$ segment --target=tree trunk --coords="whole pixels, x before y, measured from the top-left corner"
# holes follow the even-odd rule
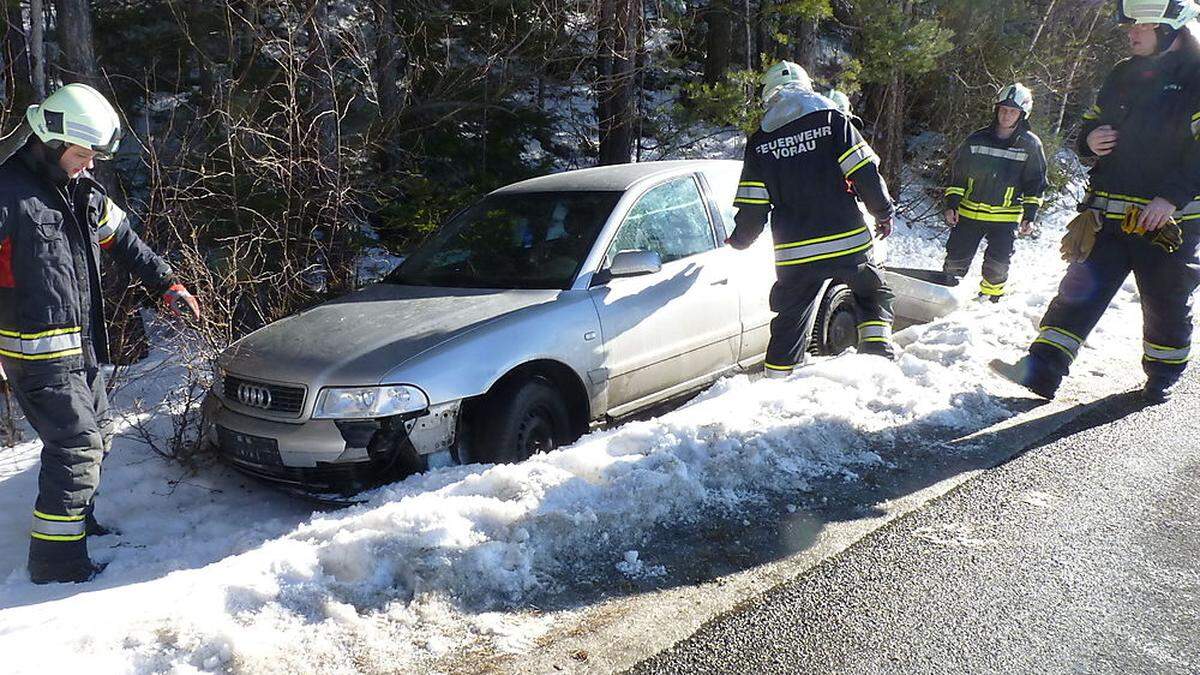
[[[881,171],[893,193],[897,195],[901,187],[899,182],[904,156],[904,119],[906,106],[905,79],[898,69],[894,67],[890,81],[884,89],[884,100],[880,109],[882,116],[877,126],[881,132],[877,135],[879,142],[876,149],[881,159]]]
[[[641,17],[640,0],[602,0],[598,38],[599,45],[597,86],[599,133],[600,138],[599,163],[604,165],[630,162],[633,145],[635,123],[634,95],[636,54],[640,46],[638,42],[641,32],[638,24]]]
[[[396,21],[396,0],[375,0],[372,7],[378,31],[374,57],[374,75],[378,100],[379,122],[379,134],[378,145],[380,149],[376,156],[377,165],[382,172],[389,172],[400,163],[397,154],[398,144],[395,140],[400,117],[405,107],[405,98],[400,82],[403,72],[407,69],[408,54],[402,43]]]
[[[31,69],[31,78],[34,96],[37,101],[43,100],[46,95],[46,56],[44,36],[45,28],[45,9],[43,0],[30,0],[30,35],[29,42]]]
[[[769,53],[774,57],[773,41],[768,34],[767,13],[767,7],[769,0],[760,0],[755,11],[749,15],[754,28],[754,48],[751,62],[754,69],[763,69],[762,58],[763,54]],[[746,11],[751,12],[749,4]]]
[[[714,85],[723,81],[730,67],[733,47],[733,20],[734,16],[729,4],[730,0],[714,0],[704,17],[707,24],[706,51],[704,66],[704,83]]]
[[[64,62],[60,65],[64,74],[63,79],[68,82],[82,82],[103,91],[94,48],[93,28],[88,0],[55,0],[57,11],[58,45],[63,52]]]
[[[819,29],[819,22],[814,20],[798,19],[796,23],[790,58],[803,67],[811,74],[816,75],[816,63]]]
[[[19,116],[28,104],[33,103],[34,91],[32,85],[32,73],[30,67],[28,44],[23,27],[22,11],[18,3],[5,3],[3,33],[0,37],[0,60],[2,64],[3,105],[5,113]],[[5,124],[4,132],[13,124]]]
[[[754,66],[755,58],[753,42],[754,25],[751,0],[743,0],[743,19],[745,50],[745,65],[747,70],[753,70]]]

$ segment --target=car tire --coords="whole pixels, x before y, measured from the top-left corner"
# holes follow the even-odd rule
[[[473,455],[478,461],[490,463],[509,463],[522,461],[535,454],[548,452],[571,441],[571,431],[568,409],[558,390],[541,377],[505,383],[489,394],[481,410],[482,418]]]
[[[831,284],[825,293],[819,306],[813,329],[812,350],[816,355],[837,355],[849,348],[857,345],[857,325],[855,301],[853,294],[849,287],[843,284]]]

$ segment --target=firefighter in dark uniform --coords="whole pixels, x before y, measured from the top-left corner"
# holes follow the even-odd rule
[[[1098,158],[1090,173],[1089,192],[1079,216],[1071,222],[1063,242],[1064,257],[1073,261],[1041,322],[1038,335],[1025,357],[1015,364],[993,363],[995,370],[1044,397],[1051,399],[1093,328],[1131,271],[1136,280],[1143,312],[1143,367],[1147,377],[1142,396],[1152,403],[1166,400],[1189,360],[1192,337],[1192,295],[1200,280],[1200,199],[1200,42],[1195,31],[1200,8],[1193,0],[1118,1],[1119,21],[1127,27],[1132,57],[1117,64],[1104,82],[1094,105],[1084,116],[1079,145],[1080,155]]]
[[[1016,236],[1031,234],[1046,184],[1046,164],[1041,141],[1029,128],[1028,117],[1032,110],[1032,92],[1022,84],[1016,83],[1002,89],[996,99],[991,125],[971,134],[956,153],[946,194],[945,220],[952,227],[943,270],[960,278],[968,271],[981,240],[987,239],[979,296],[997,303],[1004,294]]]
[[[34,508],[28,564],[31,579],[36,583],[88,581],[99,570],[87,554],[87,535],[104,533],[91,512],[110,431],[104,379],[99,366],[107,357],[100,275],[100,251],[104,248],[174,308],[181,302],[198,318],[197,302],[174,278],[168,265],[145,245],[130,226],[125,214],[88,173],[95,159],[107,159],[117,148],[122,132],[116,111],[97,91],[83,84],[69,84],[28,110],[18,138],[28,138],[18,151],[0,165],[0,359],[21,409],[43,443],[37,500]]]
[[[853,292],[858,310],[858,352],[894,358],[891,336],[893,294],[886,284],[881,270],[870,262],[873,235],[865,223],[856,199],[861,198],[873,217],[880,237],[889,235],[894,208],[878,169],[878,159],[850,119],[830,100],[813,92],[808,74],[797,64],[784,61],[772,66],[763,77],[763,99],[766,111],[761,127],[748,139],[739,187],[734,203],[738,209],[729,243],[740,250],[749,247],[761,233],[770,217],[777,279],[770,293],[770,307],[778,315],[773,319],[764,370],[769,377],[787,377],[800,361],[806,347],[807,329],[825,280],[833,279],[846,283]]]

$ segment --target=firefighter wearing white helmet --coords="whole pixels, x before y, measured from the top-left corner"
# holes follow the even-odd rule
[[[858,116],[853,113],[850,98],[843,92],[836,89],[831,89],[826,93],[826,97],[833,101],[838,110],[848,117],[860,131],[864,128],[864,123]]]
[[[1094,105],[1083,114],[1077,149],[1081,157],[1093,159],[1087,195],[1062,244],[1063,258],[1071,262],[1027,355],[1016,364],[993,364],[999,372],[1042,396],[1052,397],[1113,297],[1132,271],[1143,310],[1143,397],[1152,403],[1167,400],[1189,361],[1193,329],[1192,296],[1200,280],[1200,43],[1193,32],[1200,7],[1191,0],[1118,0],[1118,21],[1126,28],[1131,57],[1118,63],[1102,84]]]
[[[1041,140],[1030,130],[1028,119],[1033,107],[1032,93],[1024,84],[1014,83],[1001,88],[995,99],[991,124],[971,134],[955,153],[946,191],[945,221],[952,227],[943,268],[947,273],[960,277],[967,274],[981,241],[987,240],[978,297],[996,302],[1005,296],[1009,270],[1017,234],[1030,234],[1041,204],[1046,183],[1046,164]]]
[[[122,135],[120,120],[116,111],[98,91],[85,84],[73,83],[65,86],[51,94],[42,104],[29,106],[26,115],[26,120],[33,132],[43,143],[55,148],[76,145],[93,151],[98,159],[109,159],[117,151]]]
[[[106,250],[152,292],[163,296],[173,310],[182,302],[198,318],[198,305],[167,264],[134,233],[127,216],[88,172],[95,160],[111,157],[121,143],[121,125],[116,111],[96,90],[81,84],[68,84],[28,110],[25,121],[12,137],[24,143],[0,165],[0,362],[21,408],[42,442],[38,497],[33,510],[28,569],[34,583],[87,581],[100,570],[88,556],[87,537],[107,533],[93,518],[93,500],[111,431],[102,365],[108,358],[100,275],[101,251]]]
[[[747,141],[741,176],[734,203],[737,208],[736,227],[727,241],[736,249],[747,249],[761,233],[770,217],[777,282],[770,292],[770,307],[777,315],[771,323],[765,368],[767,377],[786,377],[803,360],[810,322],[825,281],[835,279],[848,284],[855,297],[858,322],[859,352],[894,358],[891,336],[893,294],[869,256],[875,240],[859,208],[857,198],[861,198],[868,208],[880,237],[889,234],[894,207],[878,170],[878,158],[850,120],[833,101],[814,92],[809,77],[799,65],[785,61],[773,65],[761,80],[766,112],[760,126]]]

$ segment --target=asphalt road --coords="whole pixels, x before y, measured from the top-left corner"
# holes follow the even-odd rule
[[[1193,374],[1169,404],[1144,408],[1136,394],[1107,397],[1051,437],[916,511],[877,530],[832,559],[706,623],[692,637],[634,667],[635,673],[983,672],[1200,673],[1200,383]]]

